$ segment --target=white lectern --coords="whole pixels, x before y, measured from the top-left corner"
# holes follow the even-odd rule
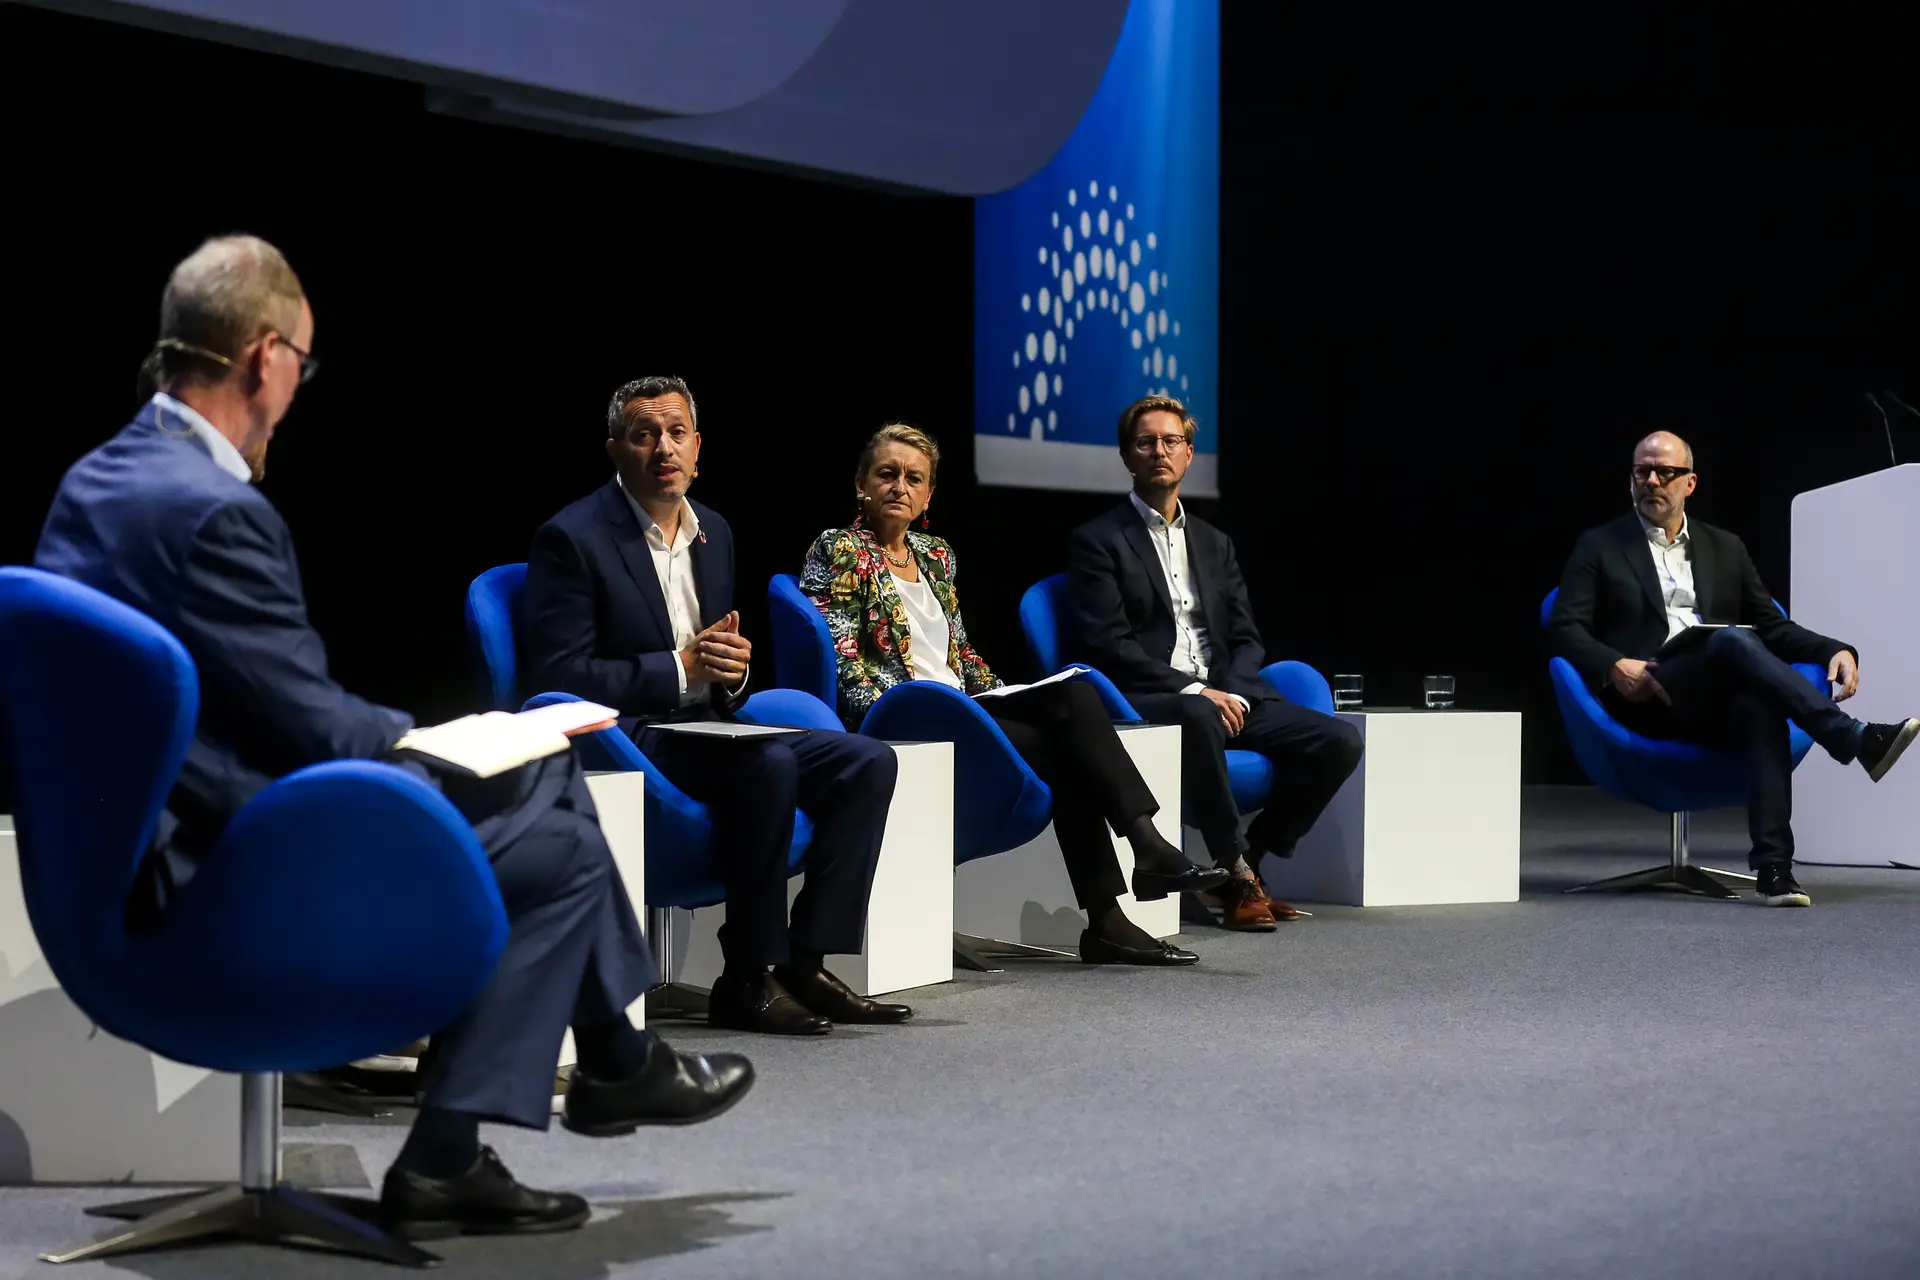
[[[1844,709],[1868,722],[1896,722],[1920,713],[1920,464],[1906,464],[1798,495],[1792,504],[1791,613],[1797,622],[1858,647],[1861,657],[1861,689]],[[1857,765],[1841,767],[1816,746],[1796,772],[1794,783],[1796,856],[1806,861],[1861,865],[1920,864],[1920,760],[1904,759],[1880,784],[1873,784]]]

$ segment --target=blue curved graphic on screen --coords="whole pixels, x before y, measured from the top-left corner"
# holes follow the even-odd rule
[[[1217,493],[1218,188],[1219,0],[1133,0],[1116,49],[1095,97],[1074,133],[1042,170],[1013,190],[976,200],[976,467],[982,484],[1121,491],[1128,483],[1116,450],[1115,421],[1124,405],[1155,390],[1180,397],[1202,424],[1186,491],[1199,497]]]

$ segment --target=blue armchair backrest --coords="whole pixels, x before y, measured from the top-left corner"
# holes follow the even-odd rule
[[[125,903],[195,729],[199,695],[196,671],[184,649],[170,633],[144,615],[85,585],[29,568],[0,568],[0,736],[7,740],[20,845],[23,888],[32,924],[50,966],[78,1005],[88,1008],[87,976],[111,966],[110,957],[125,948]]]
[[[800,690],[814,696],[831,708],[837,708],[837,666],[831,636],[824,617],[810,598],[802,592],[794,575],[778,574],[769,581],[768,598],[774,649],[775,681],[779,687]]]
[[[520,705],[520,621],[527,574],[526,563],[511,563],[488,570],[472,581],[467,594],[466,611],[470,646],[489,708],[500,710],[516,710]]]
[[[1065,663],[1068,646],[1063,620],[1066,615],[1066,574],[1057,574],[1037,582],[1024,593],[1019,606],[1019,617],[1031,664],[1033,678],[1039,678],[1059,670]]]

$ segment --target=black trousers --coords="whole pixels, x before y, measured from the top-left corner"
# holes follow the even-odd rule
[[[569,751],[485,781],[436,777],[444,793],[473,825],[497,878],[510,926],[509,940],[494,974],[479,998],[454,1023],[434,1034],[423,1089],[427,1104],[537,1129],[548,1127],[555,1070],[565,1030],[625,1017],[626,1006],[657,982],[657,971],[602,832],[583,774]]]
[[[1024,759],[1054,793],[1053,825],[1078,905],[1084,910],[1107,906],[1128,890],[1108,832],[1121,833],[1137,818],[1158,812],[1158,804],[1124,748],[1096,691],[1082,681],[1067,681],[980,701]]]
[[[1125,693],[1127,698],[1150,722],[1179,725],[1182,731],[1182,784],[1188,814],[1202,834],[1217,865],[1228,865],[1251,849],[1250,864],[1266,851],[1286,858],[1360,762],[1364,743],[1357,729],[1335,717],[1297,706],[1275,693],[1252,703],[1241,732],[1230,739],[1218,708],[1201,694]],[[1271,795],[1242,840],[1239,827],[1242,816],[1231,792],[1225,753],[1227,749],[1250,750],[1265,756],[1274,764],[1275,778]]]
[[[794,949],[830,954],[857,954],[863,946],[868,901],[897,774],[897,759],[885,743],[853,734],[819,731],[753,738],[721,738],[642,725],[634,735],[640,748],[681,790],[710,808],[726,892],[726,920],[718,936],[729,969],[763,968],[788,961]],[[787,900],[788,862],[796,806],[815,823],[802,887],[789,916]]]
[[[1839,763],[1850,763],[1857,755],[1859,724],[1748,630],[1729,628],[1716,633],[1701,649],[1660,662],[1653,673],[1673,703],[1629,703],[1609,686],[1601,694],[1602,703],[1620,724],[1647,737],[1696,742],[1735,751],[1743,758],[1749,791],[1750,866],[1789,863],[1793,856],[1791,778],[1793,766],[1788,721],[1798,724]]]

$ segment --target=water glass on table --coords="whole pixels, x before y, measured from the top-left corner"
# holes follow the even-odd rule
[[[1425,706],[1429,709],[1453,709],[1455,700],[1455,677],[1450,675],[1431,675],[1424,678],[1424,694]]]
[[[1336,674],[1331,681],[1333,701],[1336,712],[1356,712],[1361,709],[1363,698],[1363,677],[1358,674]]]

